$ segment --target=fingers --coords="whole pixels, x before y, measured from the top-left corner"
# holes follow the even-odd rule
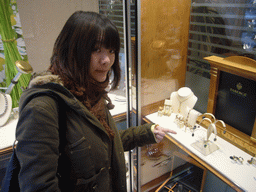
[[[154,132],[156,136],[159,136],[164,137],[165,136],[165,132],[161,131],[156,131]]]
[[[158,125],[158,126],[155,127],[156,130],[167,133],[168,131],[168,133],[177,134],[177,132],[168,128],[164,128]]]
[[[154,132],[156,139],[157,143],[161,142],[162,140],[165,136],[167,132],[169,133],[176,134],[176,131],[172,130],[168,128],[164,128],[158,125],[156,125],[153,132]]]
[[[164,137],[165,137],[165,133],[163,132],[157,132],[156,131],[155,136],[157,143],[161,142]]]
[[[173,134],[177,134],[177,132],[173,130],[169,130],[168,132]]]
[[[158,143],[162,141],[163,137],[162,137],[158,135],[156,135],[156,139],[157,143]]]
[[[177,134],[177,132],[173,130],[166,128],[165,127],[163,131],[166,132],[170,133]]]

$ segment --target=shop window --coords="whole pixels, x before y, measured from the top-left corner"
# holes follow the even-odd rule
[[[231,56],[244,56],[256,59],[256,0],[192,0],[191,7],[190,24],[188,48],[187,67],[187,74],[189,74],[186,84],[190,86],[197,96],[201,98],[208,98],[209,87],[208,85],[210,77],[210,64],[202,58],[213,55],[225,58]],[[206,112],[207,104],[207,99],[205,99],[204,103],[200,103],[201,106],[195,106],[196,109],[201,112]],[[197,83],[192,83],[191,81],[200,81],[202,85],[206,85],[203,90],[197,88]]]

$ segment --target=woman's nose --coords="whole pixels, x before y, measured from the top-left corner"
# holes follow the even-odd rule
[[[110,58],[110,54],[105,53],[103,54],[102,54],[101,58],[102,64],[109,64],[111,60]]]

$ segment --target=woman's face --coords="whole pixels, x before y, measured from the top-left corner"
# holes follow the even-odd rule
[[[95,80],[99,82],[103,82],[106,80],[108,72],[109,72],[111,68],[114,63],[115,59],[115,51],[111,49],[107,49],[103,47],[101,47],[96,50],[97,51],[92,52],[90,65],[89,69],[89,73],[91,77]]]

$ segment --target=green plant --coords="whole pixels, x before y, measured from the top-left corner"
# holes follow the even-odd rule
[[[16,35],[11,23],[12,12],[10,0],[0,0],[0,32],[2,39],[4,49],[5,61],[5,68],[6,84],[8,87],[12,80],[18,72],[16,68],[15,63],[17,60],[22,60],[22,58],[18,50],[17,46]],[[21,94],[22,94],[22,90],[21,87],[26,87],[28,84],[30,78],[30,74],[25,75],[23,74],[20,78],[18,83],[17,84],[13,89],[10,95],[11,95],[13,104],[13,108],[18,106],[19,99]]]

